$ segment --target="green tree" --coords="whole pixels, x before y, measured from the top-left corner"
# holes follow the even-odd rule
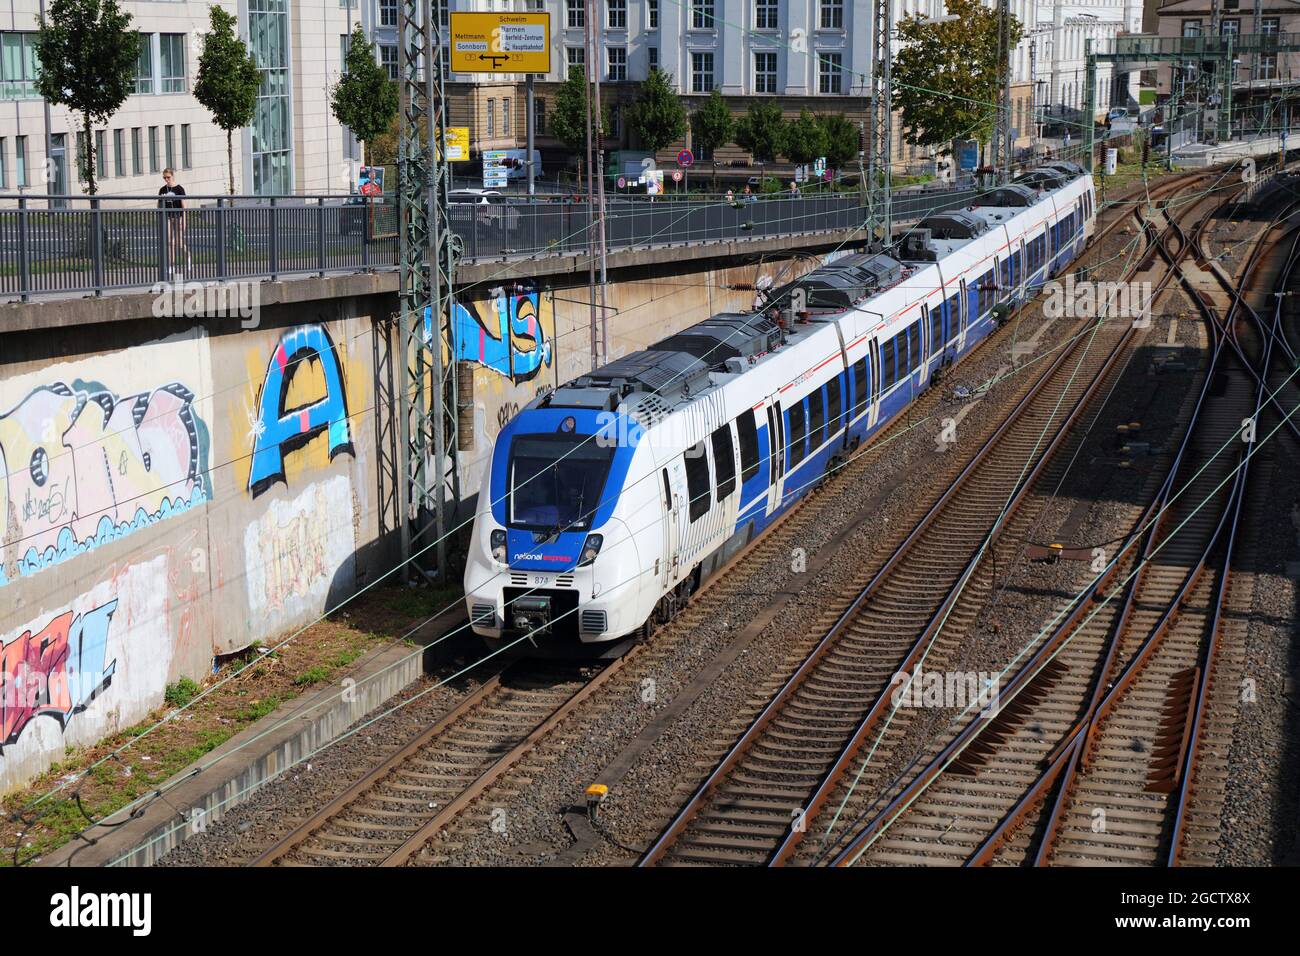
[[[843,114],[825,114],[818,117],[818,122],[822,127],[826,137],[826,156],[828,167],[837,172],[846,168],[855,160],[859,151],[859,126]]]
[[[399,96],[396,84],[389,78],[385,69],[376,62],[375,49],[365,36],[361,24],[357,23],[350,37],[343,73],[331,89],[331,106],[334,116],[364,144],[363,161],[369,166],[370,142],[387,131],[399,108]]]
[[[811,164],[815,159],[825,156],[828,143],[825,127],[806,109],[802,109],[798,118],[786,124],[782,134],[780,152],[797,165]]]
[[[688,127],[685,108],[671,85],[671,77],[656,69],[651,70],[629,112],[629,123],[637,135],[643,148],[653,153],[683,138]]]
[[[691,117],[693,144],[702,157],[712,156],[717,149],[731,141],[735,134],[736,122],[719,90],[714,88],[704,103]],[[715,166],[713,187],[716,192],[716,168]]]
[[[80,175],[87,182],[89,195],[94,195],[97,189],[93,125],[105,123],[134,91],[139,35],[131,29],[132,17],[120,9],[116,0],[52,0],[47,18],[38,18],[37,53],[40,65],[36,83],[39,93],[52,104],[65,106],[82,117],[84,148],[79,153]]]
[[[735,141],[752,154],[756,160],[765,162],[774,160],[781,151],[785,134],[785,124],[779,104],[774,99],[762,99],[751,102],[745,115],[736,124]]]
[[[583,158],[586,154],[586,123],[589,87],[583,66],[570,66],[567,78],[557,91],[554,98],[555,102],[551,118],[551,131],[571,152],[579,157],[579,181],[582,175]],[[608,125],[606,108],[598,119],[593,117],[593,136],[603,136]]]
[[[253,121],[261,77],[255,58],[235,32],[237,21],[234,15],[215,5],[209,7],[211,31],[203,35],[194,92],[195,99],[211,113],[216,126],[226,132],[229,192],[232,196],[235,192],[233,156],[233,131],[247,126]]]
[[[893,104],[901,113],[905,141],[918,145],[946,148],[954,138],[974,138],[983,144],[991,138],[997,107],[1001,100],[997,12],[975,0],[948,0],[947,11],[954,18],[949,22],[929,23],[912,16],[901,19],[898,29],[901,47],[892,66]],[[1014,16],[1009,18],[1009,48],[1013,49],[1022,35],[1022,26]]]

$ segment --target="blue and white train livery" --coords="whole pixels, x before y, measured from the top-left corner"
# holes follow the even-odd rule
[[[855,254],[818,269],[773,292],[766,305],[752,312],[720,314],[566,384],[527,405],[499,434],[479,501],[465,573],[465,592],[473,630],[495,644],[520,642],[541,652],[589,647],[604,652],[672,617],[706,578],[769,526],[847,454],[898,415],[948,366],[977,345],[1015,307],[1074,259],[1092,235],[1095,207],[1093,179],[1072,163],[1042,166],[984,195],[975,207],[933,215],[902,235],[889,254]]]

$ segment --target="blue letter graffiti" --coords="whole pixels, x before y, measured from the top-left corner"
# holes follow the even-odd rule
[[[341,452],[353,453],[342,373],[333,344],[326,330],[320,324],[297,328],[285,334],[273,355],[259,396],[255,446],[250,469],[249,488],[254,498],[276,482],[284,479],[284,456],[303,445],[327,428],[330,459]],[[285,409],[289,386],[299,362],[319,362],[324,375],[326,395],[315,402],[293,409]]]

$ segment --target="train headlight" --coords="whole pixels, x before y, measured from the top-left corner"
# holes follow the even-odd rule
[[[579,559],[578,566],[585,566],[593,563],[600,551],[603,541],[603,536],[599,534],[589,534],[586,539]]]
[[[495,561],[502,564],[508,564],[507,541],[507,532],[501,529],[491,531],[490,541],[492,554]]]

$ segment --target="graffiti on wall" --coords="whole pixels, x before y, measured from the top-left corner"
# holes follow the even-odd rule
[[[552,310],[534,283],[528,282],[494,290],[490,299],[453,304],[453,332],[457,360],[471,362],[491,371],[515,384],[520,384],[536,378],[543,368],[549,368],[554,362],[555,325]],[[426,312],[426,342],[431,341],[432,329],[430,315]]]
[[[256,497],[278,482],[286,481],[285,462],[288,456],[321,434],[327,435],[328,455],[331,460],[341,453],[354,454],[342,366],[335,346],[325,326],[314,324],[296,328],[285,333],[272,354],[255,404],[253,426],[254,446],[247,489]]]
[[[340,575],[345,584],[350,582],[355,549],[351,484],[346,475],[337,475],[309,487],[292,500],[273,500],[265,513],[245,529],[244,552],[251,627],[268,634],[288,618],[301,613],[323,613],[331,587]]]
[[[0,557],[0,585],[7,584],[9,569],[24,577],[207,501],[207,431],[193,408],[194,394],[181,383],[170,383],[146,393],[120,397],[104,388],[77,381],[70,385],[59,381],[36,389],[0,416]]]
[[[39,715],[52,716],[64,732],[72,716],[83,711],[111,682],[117,661],[107,662],[109,626],[119,601],[113,599],[81,615],[68,611],[55,617],[38,632],[26,631],[0,649],[0,753],[8,746],[15,744],[28,724]]]

